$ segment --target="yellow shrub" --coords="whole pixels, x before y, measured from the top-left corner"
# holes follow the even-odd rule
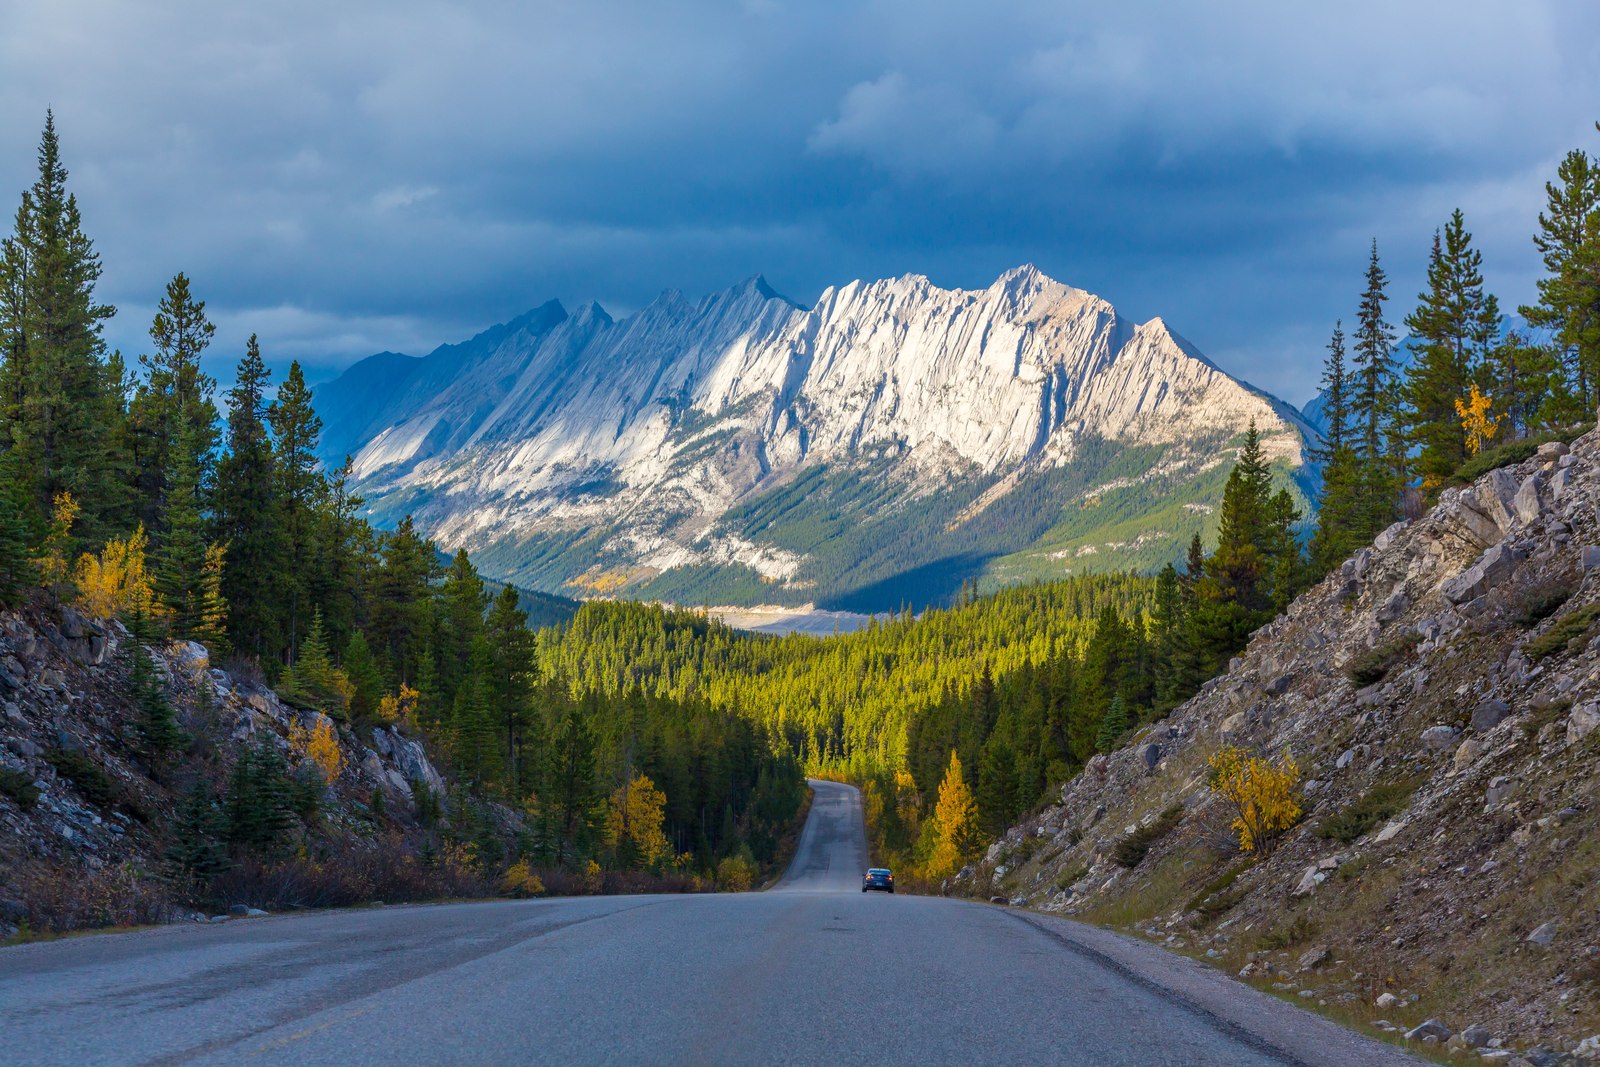
[[[374,716],[380,724],[389,725],[398,722],[414,725],[416,712],[420,698],[419,691],[402,682],[398,693],[383,695]]]
[[[537,874],[533,872],[527,860],[523,859],[512,865],[502,877],[501,884],[503,891],[517,897],[529,897],[542,895],[546,889]]]
[[[133,614],[148,618],[154,614],[155,602],[152,580],[146,569],[147,536],[141,524],[126,540],[108,540],[98,557],[85,553],[79,560],[73,577],[78,590],[78,604],[85,613],[100,619]]]
[[[60,597],[63,585],[70,576],[71,528],[81,512],[81,507],[70,493],[63,492],[54,497],[51,522],[39,556],[34,561],[41,585],[52,590],[53,595]]]
[[[743,892],[750,891],[759,872],[754,863],[741,855],[726,857],[718,863],[716,876],[718,887],[724,892]]]
[[[298,720],[291,721],[289,732],[290,746],[300,759],[315,764],[325,782],[331,784],[342,773],[346,762],[331,721],[320,716],[311,730],[305,729]]]
[[[1233,814],[1232,829],[1237,832],[1240,851],[1266,853],[1280,834],[1295,824],[1302,813],[1298,797],[1299,768],[1287,752],[1276,762],[1266,760],[1230,744],[1210,758],[1211,789],[1225,800]]]

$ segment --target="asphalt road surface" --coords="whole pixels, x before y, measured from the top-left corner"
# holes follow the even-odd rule
[[[763,894],[583,898],[364,909],[185,926],[0,949],[0,1063],[30,1064],[229,1063],[255,1064],[561,1064],[974,1063],[1125,1065],[1389,1064],[1417,1062],[1194,963],[1105,931],[979,903],[858,891],[867,856],[857,792],[848,786],[814,781],[815,800],[790,870],[781,884]]]

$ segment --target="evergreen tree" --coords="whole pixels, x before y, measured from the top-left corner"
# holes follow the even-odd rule
[[[263,740],[240,755],[231,774],[224,802],[227,841],[245,851],[267,858],[278,856],[299,822],[295,809],[295,791],[283,753],[271,741]]]
[[[327,489],[315,454],[323,426],[312,405],[312,395],[297,361],[293,363],[267,414],[276,437],[275,465],[282,516],[287,573],[284,577],[287,604],[286,615],[287,642],[291,656],[297,653],[299,639],[311,612],[308,595],[318,512]]]
[[[97,541],[119,526],[126,493],[118,476],[117,425],[111,416],[121,408],[111,395],[112,375],[103,358],[102,324],[116,309],[96,302],[94,291],[102,270],[99,257],[83,230],[75,196],[66,191],[67,177],[52,116],[48,112],[38,151],[38,179],[22,199],[13,233],[0,248],[0,451],[15,455],[16,471],[35,507],[44,510],[61,493],[70,493],[85,505],[82,521],[87,534]]]
[[[1100,725],[1096,746],[1100,752],[1107,753],[1115,750],[1123,734],[1127,731],[1129,724],[1129,711],[1126,703],[1120,695],[1115,696],[1107,707]]]
[[[146,374],[129,409],[130,436],[143,519],[150,530],[159,532],[158,543],[166,536],[167,499],[180,472],[192,472],[196,505],[206,503],[202,495],[210,483],[217,439],[217,412],[212,396],[216,381],[201,370],[201,355],[216,330],[205,315],[205,303],[193,298],[188,277],[180,272],[168,284],[149,331],[156,352],[139,358]]]
[[[36,579],[31,557],[31,538],[27,521],[27,510],[31,502],[26,499],[26,492],[14,474],[15,465],[10,456],[0,452],[0,607],[17,603],[26,589],[31,587]]]
[[[557,863],[573,863],[586,854],[592,845],[596,829],[596,805],[601,795],[597,785],[595,762],[595,738],[583,716],[574,708],[563,719],[553,739],[551,778],[544,808],[549,816]]]
[[[360,630],[355,630],[346,646],[342,660],[342,667],[350,682],[352,714],[360,718],[369,718],[377,709],[383,694],[383,679],[365,636]]]
[[[1387,425],[1394,417],[1394,331],[1385,320],[1384,305],[1387,301],[1387,275],[1381,267],[1375,238],[1372,243],[1366,277],[1366,287],[1361,298],[1353,349],[1354,382],[1348,399],[1353,443],[1365,464],[1376,467],[1382,464]]]
[[[1600,159],[1576,149],[1568,153],[1558,167],[1556,182],[1546,184],[1546,210],[1539,215],[1539,231],[1533,238],[1548,275],[1538,281],[1539,303],[1519,309],[1530,325],[1548,330],[1565,369],[1566,387],[1552,405],[1552,419],[1565,422],[1591,418],[1600,400]]]
[[[228,632],[234,649],[258,661],[280,653],[281,608],[277,599],[285,569],[281,523],[281,509],[272,444],[267,429],[265,396],[271,380],[253,333],[237,369],[235,384],[228,394],[227,452],[219,461],[215,499],[214,522],[218,539],[225,547],[220,593],[230,607]]]
[[[186,439],[171,451],[177,464],[171,475],[159,523],[165,532],[156,553],[155,584],[159,600],[169,614],[173,632],[184,639],[194,637],[205,615],[204,588],[207,554],[200,500],[199,474],[195,450]]]
[[[1017,806],[1018,780],[1016,769],[1016,754],[1003,737],[995,736],[984,748],[978,776],[977,803],[981,829],[991,837],[1000,836],[1007,830],[1020,812]]]
[[[226,822],[221,811],[202,781],[197,781],[186,794],[176,810],[171,830],[170,841],[164,856],[170,868],[180,878],[203,885],[227,870],[230,864],[221,840],[226,831]]]
[[[369,637],[378,643],[403,680],[413,677],[423,638],[430,625],[433,608],[430,590],[439,570],[435,545],[418,534],[409,515],[402,519],[395,531],[382,538],[381,565],[373,577],[369,600],[371,624],[368,628]]]
[[[189,738],[180,726],[162,683],[155,673],[153,662],[145,646],[151,637],[150,621],[137,610],[129,619],[130,639],[128,643],[128,690],[138,712],[132,728],[137,749],[155,773],[160,774],[165,772],[175,754],[188,743]]]
[[[539,753],[543,746],[539,733],[539,724],[531,699],[538,676],[536,638],[527,627],[527,615],[520,607],[516,590],[508,585],[501,588],[490,609],[485,627],[492,658],[488,687],[511,795],[520,798],[538,790]]]
[[[1418,448],[1414,466],[1426,490],[1439,487],[1468,457],[1465,432],[1455,402],[1466,399],[1484,358],[1498,336],[1500,316],[1496,300],[1484,292],[1480,253],[1473,247],[1460,210],[1454,211],[1441,236],[1436,233],[1428,267],[1428,289],[1418,296],[1418,307],[1405,321],[1418,345],[1417,356],[1407,374],[1404,388],[1410,442]]]

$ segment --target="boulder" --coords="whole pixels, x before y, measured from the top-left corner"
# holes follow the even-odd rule
[[[1432,1037],[1438,1041],[1443,1041],[1453,1036],[1453,1031],[1447,1026],[1437,1019],[1430,1018],[1418,1026],[1406,1032],[1405,1037],[1410,1040],[1421,1040],[1428,1037]]]
[[[1492,779],[1485,795],[1485,806],[1489,808],[1496,807],[1507,799],[1515,789],[1518,783],[1516,779],[1501,775]]]
[[[1306,869],[1291,895],[1295,897],[1304,897],[1312,894],[1315,890],[1327,877],[1327,872],[1323,871],[1318,864],[1313,864]]]
[[[1544,923],[1533,930],[1526,938],[1526,942],[1541,947],[1549,948],[1555,940],[1557,929],[1557,923],[1552,920]]]
[[[1462,573],[1442,585],[1441,592],[1451,603],[1459,605],[1472,601],[1485,594],[1509,576],[1521,559],[1521,551],[1502,542],[1490,547]]]
[[[1355,756],[1354,750],[1345,750],[1337,759],[1335,765],[1337,770],[1344,770],[1351,764]]]
[[[1141,761],[1147,772],[1153,772],[1160,762],[1162,751],[1161,744],[1152,742],[1139,746],[1138,753]]]
[[[1535,522],[1543,510],[1543,498],[1544,478],[1543,474],[1535,473],[1523,481],[1513,501],[1513,507],[1519,519],[1525,524]]]
[[[1296,963],[1299,971],[1304,972],[1313,970],[1327,963],[1332,957],[1330,950],[1324,946],[1315,946],[1301,955]]]
[[[1600,546],[1588,545],[1582,547],[1580,551],[1580,563],[1584,570],[1600,569]]]
[[[1549,464],[1555,463],[1562,457],[1567,456],[1570,452],[1569,446],[1563,442],[1557,441],[1551,441],[1540,445],[1537,450],[1537,458],[1542,462]]]
[[[1471,717],[1471,724],[1474,730],[1480,733],[1488,731],[1505,719],[1510,713],[1510,707],[1503,701],[1491,698],[1480,703],[1474,710]]]
[[[1428,749],[1437,751],[1452,747],[1455,743],[1460,731],[1453,726],[1440,724],[1430,727],[1424,730],[1420,736],[1421,743]]]
[[[1377,1007],[1386,1009],[1398,1006],[1402,1003],[1400,998],[1392,993],[1386,992],[1381,994],[1376,998],[1375,1003]]]
[[[1454,770],[1458,772],[1464,770],[1477,760],[1487,748],[1486,743],[1478,738],[1467,738],[1458,748],[1453,759]]]
[[[208,650],[197,642],[186,641],[175,643],[172,647],[173,663],[189,677],[197,677],[207,672],[210,668],[210,658]]]
[[[1570,745],[1582,740],[1600,726],[1600,703],[1586,703],[1573,708],[1568,719],[1566,731],[1566,740]]]
[[[0,688],[11,690],[21,690],[26,682],[26,672],[16,658],[9,656],[0,656]]]

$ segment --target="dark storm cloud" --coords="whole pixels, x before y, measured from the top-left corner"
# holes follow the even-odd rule
[[[875,2],[503,3],[316,2],[239,5],[11,0],[0,20],[0,189],[25,186],[43,108],[55,107],[74,184],[107,266],[104,294],[122,307],[111,340],[135,352],[164,279],[185,269],[221,325],[217,348],[230,361],[253,329],[269,354],[331,368],[380,348],[422,352],[557,295],[629,310],[668,286],[699,293],[759,272],[801,302],[849,278],[920,272],[942,285],[981,286],[1023,260],[1108,298],[1138,318],[1160,314],[1224,366],[1297,401],[1309,394],[1331,320],[1350,314],[1368,239],[1380,239],[1403,305],[1411,299],[1432,228],[1460,204],[1486,253],[1491,283],[1510,305],[1530,297],[1537,264],[1528,241],[1546,178],[1567,147],[1595,144],[1600,105],[1600,9],[1586,2],[1294,5]]]

